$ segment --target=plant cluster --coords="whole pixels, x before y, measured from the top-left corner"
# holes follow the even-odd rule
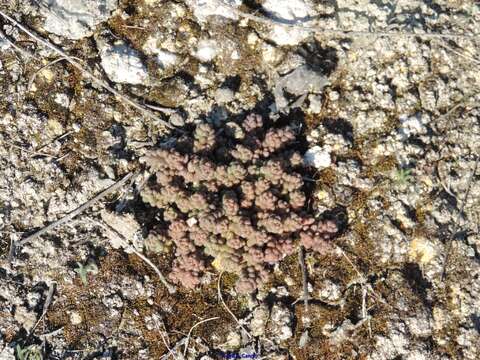
[[[42,352],[40,348],[36,345],[31,345],[27,347],[23,348],[22,346],[18,345],[16,347],[17,358],[20,360],[43,360]]]
[[[302,175],[304,170],[303,157],[295,148],[297,135],[293,128],[286,126],[267,126],[259,115],[250,115],[241,122],[228,122],[216,128],[208,123],[200,123],[189,133],[178,138],[173,146],[150,151],[141,159],[155,175],[142,192],[143,201],[162,210],[163,220],[148,237],[145,244],[148,250],[160,252],[175,248],[175,258],[169,278],[174,282],[192,288],[199,284],[202,274],[208,265],[206,261],[213,258],[212,265],[219,270],[236,273],[240,276],[235,287],[241,293],[252,292],[268,280],[272,265],[278,263],[282,258],[295,252],[299,242],[308,249],[324,252],[330,248],[329,241],[338,231],[334,221],[317,221],[307,210],[307,196]]]
[[[91,273],[96,274],[98,271],[98,267],[93,263],[89,263],[86,265],[80,264],[82,263],[77,262],[78,267],[73,270],[79,275],[79,276],[84,286],[88,286],[88,273]]]

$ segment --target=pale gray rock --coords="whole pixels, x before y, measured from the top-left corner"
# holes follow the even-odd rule
[[[1,32],[0,35],[0,51],[4,51],[10,48],[11,45],[10,44],[6,38],[2,36]],[[0,68],[1,70],[1,65]]]
[[[477,359],[480,354],[480,339],[479,332],[475,329],[470,329],[460,328],[460,332],[456,339],[457,343],[464,349],[463,355],[464,359],[471,360]]]
[[[313,4],[307,0],[265,0],[262,5],[263,8],[275,22],[286,24],[305,24],[313,18],[316,14]],[[295,45],[306,39],[309,35],[309,32],[298,28],[289,28],[279,25],[274,25],[268,35],[269,38],[279,45]]]
[[[117,83],[125,83],[134,85],[145,84],[148,80],[148,76],[147,69],[141,58],[139,53],[123,41],[119,41],[112,45],[99,41],[101,64],[107,75],[110,80]]]
[[[3,348],[0,353],[0,360],[15,360],[14,349],[10,347],[7,346]]]
[[[231,89],[224,87],[218,89],[215,93],[215,97],[216,101],[220,104],[225,104],[230,102],[234,99],[235,95],[235,93]]]
[[[425,310],[424,312],[420,312],[416,314],[412,317],[405,319],[405,322],[408,328],[409,332],[413,335],[417,337],[423,337],[425,338],[432,335],[432,319],[430,315]]]
[[[178,113],[175,113],[171,115],[169,119],[170,123],[174,126],[180,127],[184,125],[185,123],[185,121],[183,117]]]
[[[44,29],[51,33],[71,39],[76,40],[91,35],[98,24],[108,19],[117,6],[117,0],[46,0],[40,8],[40,12],[45,18]]]
[[[33,327],[37,319],[36,315],[33,311],[29,311],[26,307],[22,306],[18,306],[16,309],[15,314],[15,319],[22,327],[28,331]]]
[[[283,341],[288,339],[293,336],[292,327],[292,316],[289,310],[284,305],[280,304],[274,304],[271,311],[271,324],[270,329],[275,338],[279,341]]]
[[[387,359],[393,359],[397,356],[407,354],[410,343],[408,336],[404,331],[404,327],[403,324],[399,324],[399,329],[392,330],[387,336],[376,336],[376,347],[377,351],[371,355],[370,359],[374,360]]]
[[[276,84],[273,92],[275,99],[276,106],[278,110],[285,109],[288,105],[288,101],[285,96],[284,91],[288,93],[299,97],[309,93],[321,93],[323,89],[328,83],[328,79],[321,74],[311,69],[306,64],[297,68],[290,73],[280,78]]]
[[[262,305],[258,307],[253,311],[253,317],[250,322],[251,334],[254,336],[260,336],[264,335],[269,316],[269,311],[267,306],[266,305]]]
[[[423,134],[427,132],[426,124],[430,120],[427,114],[415,114],[415,116],[408,117],[404,116],[400,116],[401,127],[399,128],[399,132],[402,139],[406,139],[412,136]]]
[[[322,284],[322,285],[318,293],[320,298],[324,301],[332,302],[336,302],[340,300],[342,296],[342,292],[341,288],[338,284],[333,282],[330,280],[325,280]]]
[[[307,166],[312,166],[320,170],[329,167],[331,164],[331,159],[330,152],[326,149],[319,146],[314,146],[307,151],[304,155],[304,161]]]
[[[237,8],[242,4],[242,0],[222,0],[221,2],[216,0],[187,0],[187,4],[192,10],[194,15],[200,23],[204,23],[212,17],[220,17],[234,20],[238,20],[238,16],[232,8]],[[222,2],[225,4],[227,5],[223,5]]]

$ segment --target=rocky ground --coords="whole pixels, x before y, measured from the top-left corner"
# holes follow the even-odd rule
[[[395,1],[239,0],[1,0],[0,11],[34,32],[28,35],[4,15],[0,21],[0,359],[222,359],[229,358],[284,359],[480,359],[480,72],[480,6],[473,1],[415,0]],[[305,138],[305,160],[314,168],[311,204],[317,214],[332,212],[343,226],[333,252],[323,255],[306,252],[309,304],[303,302],[302,272],[296,255],[287,256],[275,269],[272,280],[252,296],[240,296],[234,289],[235,276],[209,269],[197,290],[179,289],[171,295],[151,267],[137,255],[145,254],[160,271],[168,274],[173,255],[149,253],[143,242],[158,216],[137,196],[148,176],[138,159],[156,145],[170,141],[178,128],[201,122],[219,123],[251,113],[299,123]],[[129,173],[135,173],[129,182],[62,225],[24,244],[19,241],[66,215]],[[449,38],[399,35],[370,36],[360,32],[444,33],[465,35]],[[63,55],[32,37],[38,35],[63,51]],[[95,81],[71,61],[104,82]],[[126,97],[150,113],[130,106]],[[114,96],[104,85],[125,96]]]

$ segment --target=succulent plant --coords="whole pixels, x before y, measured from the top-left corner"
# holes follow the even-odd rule
[[[293,148],[297,135],[291,126],[268,126],[259,115],[252,114],[239,123],[231,121],[218,128],[206,123],[198,124],[190,134],[183,135],[172,148],[160,148],[152,150],[141,159],[155,175],[141,193],[146,203],[163,210],[163,229],[157,229],[145,239],[149,251],[164,252],[175,247],[175,257],[169,279],[188,288],[196,287],[209,264],[221,271],[236,272],[239,277],[236,287],[240,293],[251,293],[268,280],[272,265],[294,252],[299,244],[315,251],[324,252],[329,248],[329,241],[338,232],[335,223],[330,221],[318,221],[306,210],[307,196],[301,172],[303,163],[302,156]]]
[[[95,263],[89,263],[86,265],[80,264],[82,263],[77,262],[78,267],[73,270],[79,275],[79,276],[84,286],[88,286],[88,273],[92,273],[95,274],[98,272],[98,268]]]

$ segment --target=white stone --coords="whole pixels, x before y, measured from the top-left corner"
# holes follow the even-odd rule
[[[180,127],[184,125],[185,123],[185,122],[182,116],[178,113],[175,113],[171,115],[169,119],[170,123],[174,126],[176,126]]]
[[[331,157],[329,151],[319,146],[314,146],[307,151],[304,155],[304,161],[306,165],[314,167],[321,170],[330,166],[331,164]]]
[[[110,80],[117,83],[142,84],[148,80],[148,75],[146,67],[143,63],[137,51],[136,51],[123,42],[120,41],[112,46],[108,45],[102,46],[100,50],[101,64]]]
[[[294,23],[303,24],[316,15],[316,13],[311,3],[305,0],[266,0],[262,5],[263,9],[268,13],[273,20],[281,23],[290,24]],[[309,32],[298,28],[294,28],[278,25],[274,26],[269,35],[270,39],[279,45],[295,45],[299,43],[309,36]]]
[[[194,15],[198,20],[199,22],[203,23],[207,21],[209,17],[214,16],[218,16],[235,20],[239,18],[231,8],[237,8],[242,4],[242,0],[187,0],[187,4],[192,10]]]
[[[408,117],[404,116],[400,117],[401,126],[399,130],[400,135],[405,139],[413,135],[426,134],[427,130],[424,124],[425,120],[420,113],[415,116]]]
[[[318,95],[310,95],[309,98],[309,109],[312,113],[317,114],[319,114],[322,110],[322,97]]]
[[[11,45],[8,41],[7,39],[0,35],[0,51],[4,51],[8,49]]]
[[[284,305],[278,304],[274,304],[272,308],[270,317],[272,324],[272,331],[277,341],[283,341],[293,336],[291,325],[291,314],[289,310]]]
[[[213,40],[200,40],[197,46],[197,49],[195,53],[195,57],[197,57],[200,61],[205,62],[209,62],[213,60],[217,55],[218,54],[218,50],[216,42]]]
[[[76,311],[72,311],[70,314],[70,321],[72,325],[77,325],[81,324],[83,320],[82,321],[82,316],[77,312]]]
[[[68,108],[68,106],[70,102],[68,95],[67,95],[63,93],[58,93],[56,94],[55,95],[55,102],[60,105],[66,108]]]
[[[178,61],[178,56],[175,54],[171,52],[164,50],[159,49],[157,52],[157,61],[162,68],[165,69],[171,67],[173,67]]]
[[[267,43],[263,43],[260,49],[262,53],[262,57],[264,62],[270,65],[275,65],[281,62],[283,55],[282,51],[278,48]]]
[[[321,289],[319,291],[319,297],[323,300],[325,300],[331,302],[336,302],[340,300],[341,299],[342,293],[339,285],[329,280],[325,280],[322,285]]]
[[[156,45],[160,42],[159,38],[159,34],[154,34],[147,39],[143,45],[142,49],[146,54],[151,55],[156,55],[156,60],[163,70],[164,69],[174,66],[178,61],[178,55],[173,52],[166,49],[162,44],[162,46]]]
[[[17,322],[22,325],[25,330],[29,331],[33,327],[36,321],[36,314],[32,311],[28,311],[26,307],[22,306],[18,306],[16,309],[14,317]]]
[[[235,93],[231,89],[224,87],[223,87],[216,90],[215,95],[216,102],[219,104],[225,104],[230,102],[234,100],[235,96]]]
[[[192,218],[189,218],[186,222],[189,227],[195,226],[194,225],[198,222],[196,218],[194,217],[190,217]]]
[[[259,41],[259,37],[253,32],[252,32],[248,34],[247,38],[247,42],[250,46],[254,46]]]
[[[117,0],[46,0],[40,8],[40,12],[45,18],[44,29],[49,32],[75,40],[92,35],[95,26],[108,19],[111,13],[117,6]]]
[[[226,342],[222,345],[224,348],[229,349],[236,349],[240,347],[242,343],[242,339],[241,334],[240,334],[236,331],[233,330],[228,333]]]
[[[299,348],[302,348],[306,346],[308,342],[310,337],[309,338],[308,330],[305,330],[302,334],[299,340]]]
[[[14,349],[15,348],[7,346],[1,350],[0,355],[0,360],[15,360]]]

